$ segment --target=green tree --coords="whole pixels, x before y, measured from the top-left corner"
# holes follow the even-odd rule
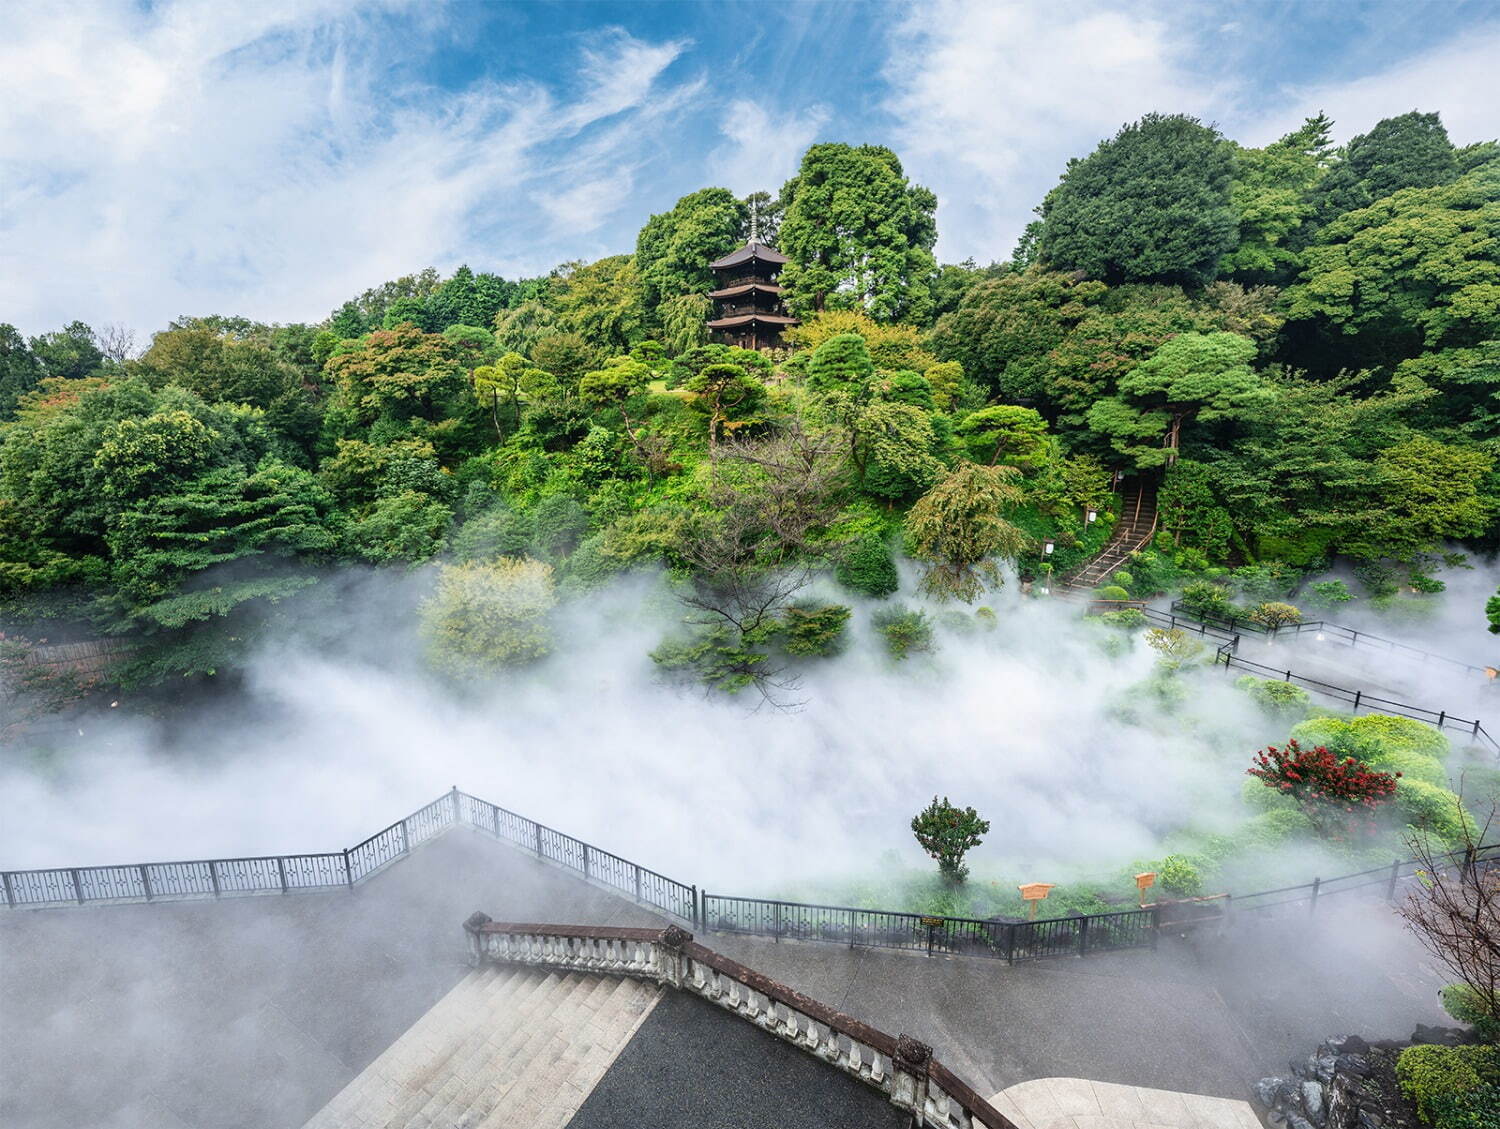
[[[1240,225],[1237,245],[1222,258],[1217,271],[1253,283],[1288,281],[1301,266],[1301,232],[1318,211],[1314,191],[1329,164],[1331,119],[1320,113],[1294,132],[1261,149],[1236,149],[1230,197]]]
[[[880,321],[927,321],[932,307],[931,284],[937,268],[934,257],[936,197],[928,189],[910,184],[895,153],[885,147],[814,144],[804,156],[798,173],[782,190],[785,212],[779,233],[780,248],[791,260],[779,277],[791,307],[800,316],[826,309],[861,309]]]
[[[822,393],[840,387],[863,387],[873,378],[875,369],[864,339],[857,334],[849,333],[830,337],[817,347],[807,365],[807,387]]]
[[[12,325],[0,323],[0,424],[13,417],[16,406],[22,396],[33,389],[43,379],[44,370],[41,362],[31,351],[23,335]]]
[[[1429,188],[1451,183],[1461,174],[1457,154],[1437,113],[1411,112],[1382,120],[1369,133],[1352,138],[1317,189],[1314,201],[1318,227],[1350,211],[1360,210],[1396,192],[1410,188]]]
[[[734,250],[743,240],[750,209],[725,188],[704,188],[680,198],[670,211],[650,217],[637,237],[635,259],[643,290],[643,302],[649,317],[659,320],[661,303],[687,295],[703,294],[712,289],[714,278],[707,265]]]
[[[1443,444],[1430,436],[1416,435],[1381,452],[1374,461],[1378,485],[1377,508],[1342,547],[1346,552],[1363,557],[1394,556],[1405,560],[1438,547],[1443,541],[1474,536],[1486,529],[1494,518],[1494,501],[1484,494],[1484,485],[1495,462],[1485,451]]]
[[[1091,429],[1107,437],[1115,451],[1141,468],[1172,462],[1180,446],[1182,425],[1191,418],[1206,422],[1237,417],[1255,403],[1275,394],[1249,366],[1257,351],[1254,342],[1233,333],[1183,333],[1164,343],[1145,361],[1125,375],[1119,382],[1119,396],[1100,400],[1087,413]]]
[[[404,323],[392,329],[373,331],[356,347],[329,360],[326,368],[336,383],[340,403],[361,423],[367,425],[383,418],[394,421],[421,420],[436,423],[444,417],[452,403],[469,392],[469,381],[455,345],[439,334],[428,333],[411,324]]]
[[[578,334],[592,347],[625,351],[642,336],[645,324],[644,294],[640,274],[631,255],[616,255],[587,264],[569,263],[555,270],[550,299],[564,328]]]
[[[1001,582],[993,557],[1015,558],[1029,546],[1029,538],[1004,516],[1024,502],[1024,493],[1017,484],[1021,472],[1010,466],[982,466],[964,460],[913,505],[906,519],[907,535],[917,556],[930,564],[921,581],[923,589],[942,599],[957,598],[969,603],[989,586]]]
[[[1153,281],[1198,284],[1211,280],[1222,257],[1235,248],[1239,222],[1230,200],[1233,152],[1217,131],[1188,116],[1149,114],[1100,144],[1087,158],[1071,161],[1058,186],[1049,193],[1040,209],[1039,256],[1046,264],[1061,270],[1077,270],[1108,282]]]
[[[969,849],[982,844],[982,836],[990,831],[990,822],[981,818],[973,807],[957,808],[945,796],[940,802],[935,795],[932,803],[911,820],[911,829],[918,842],[930,857],[938,861],[941,874],[950,881],[961,882],[967,877],[968,868],[963,865],[963,860]]]
[[[1291,318],[1324,322],[1375,364],[1389,364],[1428,348],[1469,347],[1500,338],[1500,163],[1482,167],[1452,183],[1436,187],[1406,189],[1329,223],[1306,253],[1306,269],[1286,294]]]
[[[433,665],[451,676],[468,679],[494,675],[503,669],[531,663],[547,654],[551,646],[548,617],[556,601],[552,566],[535,560],[503,558],[490,563],[473,562],[440,567],[433,596],[422,606],[422,629]]]
[[[441,552],[445,543],[444,535],[452,518],[451,507],[423,492],[408,490],[379,497],[368,511],[348,528],[348,546],[360,557],[377,564],[400,562],[418,564]]]

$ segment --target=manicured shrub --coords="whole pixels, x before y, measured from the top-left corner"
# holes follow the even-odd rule
[[[931,622],[925,614],[920,611],[899,606],[880,610],[874,616],[872,622],[885,639],[888,651],[896,660],[903,660],[913,653],[931,651],[933,644],[933,632]]]
[[[1397,778],[1390,774],[1372,770],[1353,757],[1339,757],[1324,746],[1304,750],[1296,740],[1290,740],[1284,747],[1272,746],[1255,755],[1253,766],[1246,772],[1267,786],[1293,798],[1311,821],[1327,834],[1336,835],[1362,824],[1366,829],[1373,826],[1369,817],[1397,791]]]
[[[1315,582],[1308,587],[1309,596],[1307,602],[1316,607],[1331,609],[1336,609],[1353,600],[1353,596],[1344,581],[1338,579]]]
[[[1460,982],[1446,985],[1440,992],[1440,998],[1445,1011],[1457,1021],[1474,1028],[1477,1035],[1486,1042],[1493,1043],[1500,1039],[1500,1021],[1480,993],[1467,984]]]
[[[1249,617],[1253,622],[1272,630],[1301,622],[1303,617],[1299,609],[1288,603],[1272,601],[1259,604],[1251,610]]]
[[[1448,774],[1442,764],[1433,758],[1409,752],[1397,751],[1388,751],[1381,749],[1372,754],[1367,762],[1371,767],[1395,774],[1400,774],[1404,780],[1421,782],[1445,789],[1448,784]]]
[[[875,598],[885,598],[899,589],[899,578],[893,557],[885,538],[875,533],[867,533],[856,541],[836,566],[835,577],[843,585],[852,591]]]
[[[1310,695],[1304,690],[1286,681],[1245,676],[1237,680],[1236,686],[1246,692],[1256,703],[1269,712],[1282,717],[1301,717],[1310,701]]]
[[[1110,626],[1123,630],[1136,630],[1144,627],[1148,621],[1144,612],[1135,608],[1126,608],[1102,613],[1097,618],[1102,622]]]
[[[1467,1092],[1456,1094],[1446,1094],[1431,1101],[1434,1129],[1500,1129],[1500,1085],[1485,1084]]]
[[[1419,1045],[1406,1048],[1397,1058],[1396,1075],[1403,1093],[1416,1104],[1419,1117],[1432,1124],[1437,1111],[1435,1105],[1443,1099],[1473,1092],[1485,1084],[1500,1081],[1500,1057],[1495,1048],[1487,1046],[1459,1046]]]
[[[932,803],[911,820],[911,829],[918,842],[930,857],[938,861],[940,871],[945,878],[959,883],[968,875],[968,868],[962,864],[967,851],[983,842],[981,837],[991,829],[989,822],[980,818],[973,807],[961,809],[951,804],[946,796],[940,802],[935,795]]]
[[[1123,570],[1117,570],[1111,577],[1117,585],[1127,590],[1131,588],[1134,582],[1134,577],[1130,572]]]
[[[1124,588],[1118,585],[1107,585],[1096,589],[1094,595],[1097,600],[1106,601],[1122,601],[1130,599],[1129,592]]]
[[[1197,615],[1208,617],[1229,619],[1235,610],[1226,591],[1222,586],[1206,581],[1195,581],[1183,587],[1181,603],[1190,611]]]
[[[1463,841],[1466,830],[1471,834],[1477,833],[1472,817],[1463,809],[1459,797],[1448,789],[1418,780],[1403,779],[1395,792],[1394,803],[1399,817],[1409,826],[1429,832],[1451,845]]]
[[[1202,893],[1204,884],[1198,867],[1185,856],[1173,854],[1166,857],[1159,868],[1159,879],[1164,889],[1184,897],[1193,897]]]
[[[800,603],[787,608],[782,615],[785,650],[790,654],[803,657],[836,655],[843,648],[844,631],[852,610],[845,605],[817,605]]]
[[[1447,756],[1451,748],[1450,740],[1442,732],[1431,726],[1412,719],[1379,715],[1367,715],[1353,718],[1348,724],[1350,729],[1361,736],[1370,738],[1384,748],[1394,751],[1411,752],[1441,760]]]

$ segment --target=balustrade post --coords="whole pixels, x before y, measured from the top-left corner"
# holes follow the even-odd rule
[[[15,904],[15,897],[11,872],[7,871],[0,874],[0,880],[3,880],[4,890],[7,906],[12,908]]]
[[[588,843],[583,843],[583,868],[585,879],[591,878],[591,849]]]
[[[1395,859],[1392,864],[1390,877],[1388,882],[1387,897],[1387,902],[1394,902],[1396,888],[1399,878],[1399,874],[1401,863],[1401,859]]]
[[[1356,690],[1353,705],[1353,711],[1356,713],[1360,706],[1362,697],[1362,690]]]
[[[288,885],[285,867],[285,861],[283,856],[277,856],[277,868],[281,892],[285,895],[288,891]]]
[[[1079,935],[1079,955],[1082,956],[1086,955],[1088,951],[1088,940],[1090,920],[1088,916],[1084,915],[1080,920]]]
[[[343,862],[346,880],[346,886],[352,891],[354,882],[350,860],[350,853],[348,849],[344,849],[343,854]]]
[[[453,785],[450,793],[452,805],[452,821],[455,826],[461,822],[460,809],[460,794],[456,784]]]
[[[407,819],[403,818],[399,824],[401,832],[401,853],[405,854],[410,852],[410,840]]]
[[[77,902],[82,905],[85,900],[81,884],[80,874],[78,868],[72,868],[70,872]]]
[[[539,857],[545,857],[543,854],[542,831],[542,826],[538,823],[534,823],[534,836],[535,850]]]
[[[1446,715],[1445,711],[1440,711],[1437,724],[1437,728],[1441,729],[1445,727]]]
[[[693,934],[675,925],[670,925],[659,933],[653,943],[653,962],[656,966],[658,981],[679,988],[688,983],[688,959],[684,950],[693,939]]]
[[[924,1115],[929,1091],[928,1075],[932,1054],[932,1047],[903,1033],[898,1037],[895,1053],[892,1057],[893,1074],[890,1098],[893,1104],[914,1113],[914,1123],[920,1125],[925,1123]]]
[[[221,896],[221,892],[220,883],[218,875],[216,861],[210,860],[209,867],[213,895],[216,899]]]
[[[152,900],[153,892],[150,881],[148,869],[145,864],[140,864],[138,868],[140,876],[145,899],[148,902]]]
[[[634,895],[637,901],[642,901],[642,891],[641,868],[637,865],[633,864],[634,876]]]
[[[500,810],[495,804],[489,804],[492,814],[493,832],[497,838],[501,838],[501,828],[499,812]]]

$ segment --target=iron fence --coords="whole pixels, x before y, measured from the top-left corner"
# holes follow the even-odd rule
[[[701,926],[705,931],[857,946],[889,948],[935,955],[979,956],[1014,961],[1156,945],[1155,909],[1150,907],[1095,915],[1078,915],[1043,920],[979,919],[719,895],[704,893],[701,902]]]
[[[1440,730],[1446,729],[1464,733],[1474,742],[1499,755],[1500,744],[1489,734],[1479,719],[1466,719],[1439,709],[1433,709],[1387,699],[1361,690],[1337,686],[1284,669],[1245,659],[1237,654],[1239,636],[1234,636],[1217,648],[1215,661],[1229,669],[1239,669],[1267,678],[1309,688],[1325,696],[1348,705],[1356,713],[1362,708],[1377,713],[1408,718],[1429,724]]]

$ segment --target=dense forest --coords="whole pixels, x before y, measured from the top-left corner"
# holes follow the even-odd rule
[[[138,687],[232,670],[253,642],[349,564],[424,571],[432,582],[422,618],[436,668],[464,679],[544,654],[549,609],[630,569],[665,569],[683,607],[683,627],[652,654],[663,670],[725,690],[769,685],[838,646],[850,608],[806,595],[820,574],[869,599],[894,596],[909,558],[926,593],[978,609],[1008,560],[1024,580],[1068,573],[1108,539],[1118,478],[1143,475],[1160,484],[1161,532],[1119,583],[1140,597],[1198,582],[1268,600],[1342,558],[1378,601],[1402,587],[1436,588],[1456,546],[1492,550],[1500,495],[1500,145],[1454,146],[1435,112],[1385,119],[1339,148],[1323,116],[1264,148],[1245,148],[1189,116],[1148,115],[1068,164],[1008,263],[936,263],[937,201],[886,147],[815,144],[779,193],[702,188],[645,221],[633,251],[515,281],[461,267],[449,278],[429,269],[369,289],[313,324],[267,325],[221,314],[178,318],[138,351],[126,335],[75,324],[31,338],[0,324],[0,608],[10,669],[36,640],[119,637],[130,644],[109,680]],[[778,351],[754,352],[708,342],[710,262],[753,238],[781,249],[788,308],[802,320]],[[891,601],[875,620],[895,656],[924,645],[925,614]]]

